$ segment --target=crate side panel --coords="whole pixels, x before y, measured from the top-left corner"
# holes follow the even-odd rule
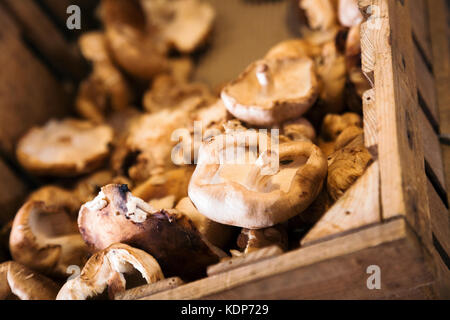
[[[11,22],[13,21],[5,10],[0,6],[0,64],[2,68],[0,75],[0,127],[0,151],[13,159],[15,145],[20,137],[32,125],[43,123],[53,116],[61,116],[69,112],[69,100],[57,81],[41,62],[34,57],[20,39],[17,27]]]

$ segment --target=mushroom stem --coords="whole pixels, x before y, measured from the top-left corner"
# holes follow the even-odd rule
[[[256,76],[260,85],[265,89],[266,89],[272,84],[273,80],[270,71],[269,66],[265,63],[261,63],[263,64],[258,65],[255,72],[256,72]]]

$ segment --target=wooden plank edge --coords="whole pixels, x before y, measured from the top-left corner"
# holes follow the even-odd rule
[[[276,246],[265,247],[249,253],[243,256],[230,258],[217,264],[209,266],[207,269],[207,275],[211,276],[228,271],[261,261],[283,254],[284,251],[278,246],[274,245]]]
[[[148,284],[127,290],[124,292],[119,293],[115,295],[114,300],[137,300],[144,297],[154,294],[173,289],[185,283],[180,278],[174,277],[165,279],[161,280],[154,283]]]
[[[404,219],[400,218],[391,221],[370,227],[360,231],[289,252],[277,257],[226,272],[183,285],[175,289],[142,298],[146,300],[173,299],[197,299],[236,287],[260,279],[281,274],[285,272],[362,250],[409,237],[410,232]]]

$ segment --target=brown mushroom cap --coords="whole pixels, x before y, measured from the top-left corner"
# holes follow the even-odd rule
[[[62,121],[51,120],[45,126],[38,128],[32,128],[19,142],[17,148],[17,156],[20,163],[28,170],[39,175],[66,176],[74,176],[93,171],[101,165],[109,154],[109,145],[112,141],[113,137],[113,133],[110,127],[103,125],[99,126],[95,126],[89,122],[72,119],[60,120]]]
[[[308,141],[314,141],[316,137],[315,129],[311,123],[307,119],[303,117],[292,121],[285,122],[282,126],[282,134],[292,140],[297,141],[307,140]]]
[[[215,16],[215,12],[212,6],[207,1],[193,0],[173,0],[169,1],[163,0],[141,0],[142,5],[150,20],[159,30],[165,39],[179,51],[183,53],[189,53],[193,51],[205,41],[212,28]]]
[[[331,198],[335,201],[341,197],[365,171],[372,161],[372,157],[368,151],[364,146],[363,134],[361,133],[351,140],[346,138],[346,143],[342,143],[343,147],[331,154],[328,160],[327,191]],[[346,135],[350,137],[349,131],[354,131],[354,127],[349,127],[340,135]]]
[[[89,32],[84,33],[79,37],[78,42],[81,52],[84,57],[92,62],[110,61],[110,57],[108,51],[106,38],[103,32],[97,31]]]
[[[198,163],[190,183],[188,192],[190,198],[200,213],[219,223],[253,229],[269,227],[285,221],[304,210],[312,202],[319,192],[326,174],[327,163],[325,157],[318,147],[310,142],[302,141],[285,142],[279,145],[278,158],[277,153],[270,147],[258,156],[255,151],[259,141],[259,149],[263,140],[267,141],[267,135],[250,131],[235,131],[220,136],[214,137],[203,143],[200,149]],[[242,164],[233,159],[227,161],[225,155],[230,148],[234,148],[234,154],[243,154],[246,158]],[[274,164],[266,161],[269,154],[274,156],[279,165],[278,170],[274,173],[265,170],[272,170],[268,167]]]
[[[136,270],[140,273],[141,277],[148,283],[153,283],[165,278],[158,263],[152,256],[142,250],[136,249],[124,244],[116,243],[93,255],[87,262],[79,276],[66,282],[57,295],[57,300],[82,300],[99,295],[107,288],[112,299],[116,293],[125,291],[126,287],[126,280],[123,274],[129,274]]]
[[[125,185],[109,185],[104,187],[96,199],[83,205],[80,211],[78,222],[80,231],[84,239],[93,251],[101,250],[114,243],[119,242],[128,244],[148,252],[158,260],[166,276],[180,276],[187,279],[197,278],[203,275],[207,266],[218,262],[223,253],[208,242],[195,227],[191,220],[177,210],[155,210],[147,203],[140,199],[133,196]]]
[[[327,114],[324,119],[322,125],[321,132],[321,136],[326,140],[330,141],[335,141],[338,137],[347,127],[354,126],[362,127],[362,121],[361,117],[357,114],[348,112],[341,115],[335,114]]]
[[[221,97],[229,112],[239,119],[253,125],[266,126],[281,123],[287,120],[298,118],[314,104],[318,94],[318,88],[317,79],[314,70],[314,64],[312,60],[306,57],[297,58],[286,57],[278,59],[260,60],[252,64],[235,80],[230,83],[222,90]]]
[[[15,297],[19,298],[21,300],[54,300],[58,291],[58,286],[50,279],[37,273],[14,261],[11,261],[0,264],[0,300],[9,299]]]
[[[288,57],[312,57],[320,54],[320,47],[304,39],[289,39],[291,40],[286,40],[279,43],[270,49],[266,55],[264,59],[274,59]]]
[[[340,24],[346,27],[352,27],[361,23],[363,19],[363,17],[359,9],[358,2],[357,0],[339,0],[338,9],[338,16]]]
[[[165,71],[169,69],[169,62],[165,55],[168,48],[166,40],[158,34],[158,31],[146,21],[142,8],[138,0],[102,0],[101,5],[101,15],[106,31],[106,37],[111,54],[113,58],[125,71],[134,76],[141,79],[150,79],[156,74]]]
[[[104,122],[107,112],[111,110],[123,110],[131,104],[133,97],[132,91],[126,79],[112,63],[108,62],[95,62],[91,75],[80,84],[75,104],[78,112],[85,118],[97,123]]]
[[[68,212],[71,216],[76,217],[81,206],[83,202],[76,196],[70,191],[55,185],[48,185],[40,188],[30,194],[27,200],[37,202],[42,202],[49,206],[64,209]]]
[[[208,87],[202,83],[181,83],[172,76],[164,74],[164,75],[157,76],[153,82],[151,90],[146,92],[143,98],[143,107],[149,112],[156,112],[162,109],[174,109],[188,105],[193,105],[194,108],[202,104],[206,104],[211,101],[213,97]]]
[[[15,217],[10,236],[10,249],[13,259],[34,270],[50,275],[62,277],[67,275],[67,268],[71,265],[83,265],[87,259],[88,255],[88,249],[77,229],[76,221],[70,219],[69,215],[62,209],[55,207],[47,207],[43,202],[27,201],[18,212]]]

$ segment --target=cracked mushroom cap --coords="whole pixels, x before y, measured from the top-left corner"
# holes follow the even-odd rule
[[[291,57],[284,58],[260,60],[253,63],[235,80],[228,84],[221,92],[221,97],[229,112],[239,119],[250,124],[260,126],[269,126],[300,117],[314,104],[318,95],[318,85],[313,62],[310,58],[304,57],[299,58]]]
[[[58,120],[50,120],[44,127],[35,127],[28,131],[21,139],[18,144],[16,153],[19,161],[26,169],[35,174],[42,175],[59,176],[68,177],[75,176],[92,171],[101,166],[109,154],[109,146],[113,138],[113,130],[108,126],[104,125],[96,126],[89,122],[72,119]]]
[[[101,250],[114,243],[121,242],[141,249],[149,253],[157,259],[166,276],[178,276],[188,279],[200,277],[205,273],[206,266],[217,263],[224,254],[217,248],[212,245],[200,233],[192,222],[187,216],[176,210],[157,210],[141,199],[134,197],[125,185],[106,185],[96,198],[82,206],[79,214],[78,223],[80,231],[84,239],[93,251]]]
[[[34,270],[53,276],[63,277],[67,275],[67,268],[71,265],[83,265],[87,259],[88,255],[88,249],[77,229],[76,221],[71,219],[65,210],[55,207],[47,207],[43,202],[27,201],[18,212],[14,220],[10,236],[9,246],[11,254],[14,260]]]
[[[350,28],[359,24],[363,21],[363,17],[359,9],[358,2],[357,0],[339,0],[338,9],[338,16],[340,24],[346,27]]]
[[[203,44],[210,33],[212,29],[215,16],[215,12],[211,4],[206,1],[198,0],[141,0],[142,5],[150,20],[159,30],[167,41],[180,52],[185,53],[190,53]]]
[[[54,300],[58,292],[58,286],[50,279],[37,273],[14,261],[11,261],[0,264],[0,300],[11,299],[17,298],[21,300]]]
[[[102,0],[101,5],[101,18],[105,27],[106,38],[111,55],[116,63],[129,74],[140,79],[146,80],[150,79],[156,74],[170,69],[169,61],[165,55],[168,49],[167,41],[159,34],[155,27],[148,23],[145,16],[139,0]]]
[[[57,300],[83,300],[100,295],[107,289],[109,294],[110,298],[114,298],[115,294],[127,290],[127,281],[124,275],[138,272],[146,283],[153,283],[165,278],[158,263],[151,255],[141,250],[120,243],[116,243],[101,251],[96,253],[88,260],[81,273],[77,277],[66,282],[57,295]]]
[[[317,146],[308,141],[294,141],[279,144],[278,151],[270,146],[265,150],[261,150],[264,145],[268,145],[268,139],[267,135],[249,130],[229,132],[227,134],[211,138],[202,144],[196,169],[191,179],[188,192],[190,198],[200,213],[212,220],[224,224],[237,226],[250,229],[256,229],[269,227],[287,220],[297,214],[301,213],[315,198],[319,192],[326,174],[327,167],[326,158]],[[240,154],[242,158],[226,159],[229,153]],[[259,147],[260,155],[256,151]]]

